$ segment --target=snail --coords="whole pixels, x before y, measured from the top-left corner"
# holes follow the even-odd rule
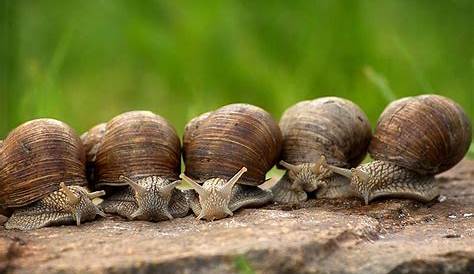
[[[187,215],[189,208],[185,194],[174,187],[179,183],[178,176],[180,172],[181,156],[180,140],[174,129],[164,118],[149,111],[131,111],[116,116],[106,124],[103,136],[96,146],[92,146],[90,153],[93,155],[95,187],[100,189],[106,186],[114,186],[117,191],[106,198],[101,205],[105,212],[109,213],[118,214],[129,219],[156,221],[166,220]]]
[[[324,97],[313,100],[303,101],[292,106],[285,111],[279,123],[283,137],[283,146],[279,166],[287,170],[283,177],[271,188],[276,202],[294,204],[306,201],[309,193],[317,191],[315,196],[329,198],[353,196],[348,179],[332,171],[332,166],[348,168],[357,166],[365,157],[371,136],[371,129],[368,119],[362,110],[355,104],[348,100],[336,97]]]
[[[88,131],[82,134],[80,138],[83,143],[86,154],[86,162],[87,178],[90,183],[95,181],[94,175],[94,171],[95,163],[94,165],[95,158],[96,152],[97,154],[98,145],[102,138],[105,133],[106,123],[102,123],[93,127]]]
[[[415,199],[424,202],[429,202],[439,196],[439,188],[434,176],[453,167],[464,157],[470,145],[472,136],[471,125],[467,116],[458,104],[447,98],[437,95],[423,95],[414,97],[408,97],[397,100],[388,105],[379,118],[374,135],[369,146],[369,154],[375,160],[351,170],[335,168],[335,171],[351,179],[351,185],[359,197],[363,198],[366,204],[379,197],[394,197]]]
[[[279,127],[270,114],[258,107],[247,104],[231,104],[201,115],[189,122],[186,126],[183,138],[183,156],[185,164],[185,174],[180,174],[181,178],[190,184],[193,189],[188,194],[191,208],[196,215],[198,219],[214,220],[234,215],[232,213],[242,207],[255,207],[263,205],[271,200],[272,196],[270,191],[261,189],[257,186],[265,182],[265,174],[272,168],[278,159],[281,148],[281,133]]]
[[[104,216],[103,212],[93,203],[92,199],[105,195],[104,191],[90,192],[86,189],[87,183],[85,171],[85,154],[81,141],[72,128],[62,122],[51,119],[37,119],[25,123],[10,132],[0,149],[0,205],[14,210],[12,215],[5,224],[5,228],[25,230],[34,229],[52,225],[58,225],[74,223],[78,225],[82,222],[92,220],[98,215]]]

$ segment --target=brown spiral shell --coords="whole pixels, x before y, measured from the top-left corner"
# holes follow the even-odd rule
[[[83,142],[84,148],[86,152],[86,157],[88,162],[93,162],[96,154],[97,146],[100,142],[104,136],[106,127],[106,123],[102,123],[93,127],[89,130],[81,135],[81,141]]]
[[[94,174],[95,163],[95,159],[99,143],[102,139],[105,133],[106,123],[102,123],[93,127],[88,131],[82,134],[80,138],[83,143],[86,154],[86,161],[87,177],[90,183],[91,182],[95,181]]]
[[[0,151],[0,204],[7,207],[17,207],[29,204],[42,198],[50,193],[59,189],[60,182],[64,182],[68,185],[80,185],[84,186],[87,184],[85,172],[85,155],[82,143],[73,129],[64,123],[53,119],[37,119],[25,123],[10,132],[4,141]]]
[[[258,185],[264,182],[266,173],[272,168],[278,159],[281,148],[281,133],[277,124],[270,114],[258,107],[247,104],[232,104],[220,108],[210,113],[206,113],[190,121],[186,127],[183,138],[184,146],[184,152],[183,156],[186,166],[186,175],[201,181],[213,178],[229,179],[244,165],[248,170],[239,181],[244,184]]]
[[[148,111],[132,111],[121,114],[115,117],[107,123],[104,135],[98,147],[95,163],[95,178],[98,183],[106,183],[111,184],[124,182],[119,180],[119,176],[123,175],[133,179],[138,179],[149,176],[160,176],[171,179],[177,179],[180,172],[180,141],[174,129],[165,119],[160,116]]]
[[[363,111],[355,104],[348,100],[336,97],[323,97],[313,100],[303,101],[296,104],[287,109],[282,116],[279,124],[283,135],[283,146],[281,159],[292,164],[313,163],[317,161],[321,155],[325,156],[328,163],[342,167],[356,167],[365,157],[371,136],[371,128],[368,119]]]
[[[423,95],[419,96],[403,98],[389,104],[379,118],[375,132],[368,151],[374,159],[388,161],[423,174],[436,174],[449,169],[460,161],[466,153],[471,142],[472,134],[470,121],[461,107],[450,99],[437,95]]]
[[[196,134],[197,130],[205,119],[207,119],[212,112],[206,112],[194,118],[187,123],[184,130],[183,139],[183,147],[187,147],[190,143]],[[185,152],[183,149],[183,154],[185,154]]]

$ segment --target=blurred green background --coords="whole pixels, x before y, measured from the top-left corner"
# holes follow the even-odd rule
[[[285,109],[298,101],[322,96],[335,95],[353,100],[365,110],[373,125],[388,102],[399,97],[424,93],[438,93],[452,98],[463,106],[472,120],[474,113],[474,0],[443,1],[383,0],[349,1],[124,1],[114,0],[56,1],[0,0],[0,139],[21,122],[38,117],[52,117],[65,121],[81,132],[122,112],[135,109],[151,110],[169,119],[181,135],[186,121],[199,114],[231,102],[246,102],[263,107],[278,118]]]

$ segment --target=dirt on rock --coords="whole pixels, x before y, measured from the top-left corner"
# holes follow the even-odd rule
[[[278,205],[269,205],[263,208],[241,210],[232,217],[212,222],[198,221],[192,216],[159,223],[136,221],[131,222],[112,216],[78,226],[50,227],[28,232],[0,230],[0,272],[9,273],[240,273],[474,273],[474,160],[465,160],[454,168],[438,177],[442,190],[443,201],[424,204],[407,200],[379,200],[367,206],[357,199],[335,200],[311,200],[296,208]]]

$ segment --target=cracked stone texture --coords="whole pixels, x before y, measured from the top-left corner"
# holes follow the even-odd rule
[[[0,230],[0,273],[233,273],[446,273],[474,273],[474,160],[465,160],[453,169],[438,176],[446,201],[426,204],[405,200],[386,200],[376,201],[367,206],[356,200],[311,200],[295,208],[277,205],[269,205],[260,209],[247,209],[239,211],[234,217],[212,222],[198,221],[192,216],[159,223],[137,221],[131,222],[112,216],[76,227],[72,226],[54,227],[25,232]]]

